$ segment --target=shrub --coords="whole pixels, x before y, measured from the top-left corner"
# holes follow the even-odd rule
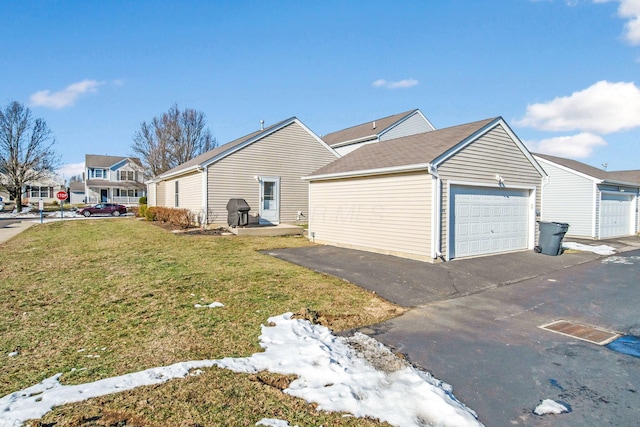
[[[157,207],[150,207],[145,210],[144,218],[148,221],[154,221],[157,219],[156,215]]]
[[[143,217],[145,217],[146,212],[148,208],[149,207],[145,204],[140,204],[138,207],[136,214],[136,216]]]
[[[143,196],[139,198],[139,205],[146,205],[147,203],[147,196]]]
[[[183,228],[187,228],[196,222],[195,215],[187,209],[159,207],[146,207],[144,217],[149,221],[157,221],[164,222]]]

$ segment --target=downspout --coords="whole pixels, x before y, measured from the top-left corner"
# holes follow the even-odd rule
[[[430,165],[428,169],[429,173],[433,176],[433,186],[436,187],[432,189],[432,243],[433,247],[432,252],[434,259],[438,258],[443,259],[443,256],[441,252],[441,237],[442,229],[441,200],[442,196],[441,191],[441,180],[435,166]]]
[[[208,190],[207,186],[208,182],[207,178],[208,172],[208,166],[203,167],[199,166],[197,170],[202,173],[201,194],[202,201],[201,203],[202,209],[200,221],[200,227],[206,229],[209,221],[208,214],[208,196],[207,198]]]

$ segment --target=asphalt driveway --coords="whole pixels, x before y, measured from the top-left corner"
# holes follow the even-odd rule
[[[360,330],[405,355],[413,363],[453,386],[453,395],[477,412],[480,420],[487,426],[638,426],[637,409],[640,405],[640,359],[613,351],[608,348],[544,330],[538,327],[561,318],[638,336],[640,332],[640,250],[623,252],[614,258],[587,253],[566,253],[557,257],[525,252],[449,262],[435,265],[362,252],[323,246],[269,251],[273,255],[355,283],[401,305],[414,308],[398,318]],[[538,416],[532,411],[544,398],[566,403],[572,409],[569,414]],[[635,238],[613,245],[626,250],[640,246],[640,239]]]

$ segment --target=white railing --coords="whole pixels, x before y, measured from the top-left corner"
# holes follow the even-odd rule
[[[138,206],[140,197],[109,197],[106,202],[109,203],[115,203],[132,206],[133,205]],[[86,197],[86,204],[95,204],[103,202],[100,197]]]

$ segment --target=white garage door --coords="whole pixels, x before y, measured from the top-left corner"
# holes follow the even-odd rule
[[[627,194],[616,194],[602,193],[601,197],[600,214],[600,238],[606,238],[622,236],[633,234],[633,223],[635,210],[633,208],[633,195]]]
[[[451,223],[450,242],[449,247],[452,253],[450,258],[456,258],[495,253],[524,249],[528,248],[529,224],[528,211],[529,197],[529,190],[505,189],[474,187],[451,186],[451,210],[454,214]]]

